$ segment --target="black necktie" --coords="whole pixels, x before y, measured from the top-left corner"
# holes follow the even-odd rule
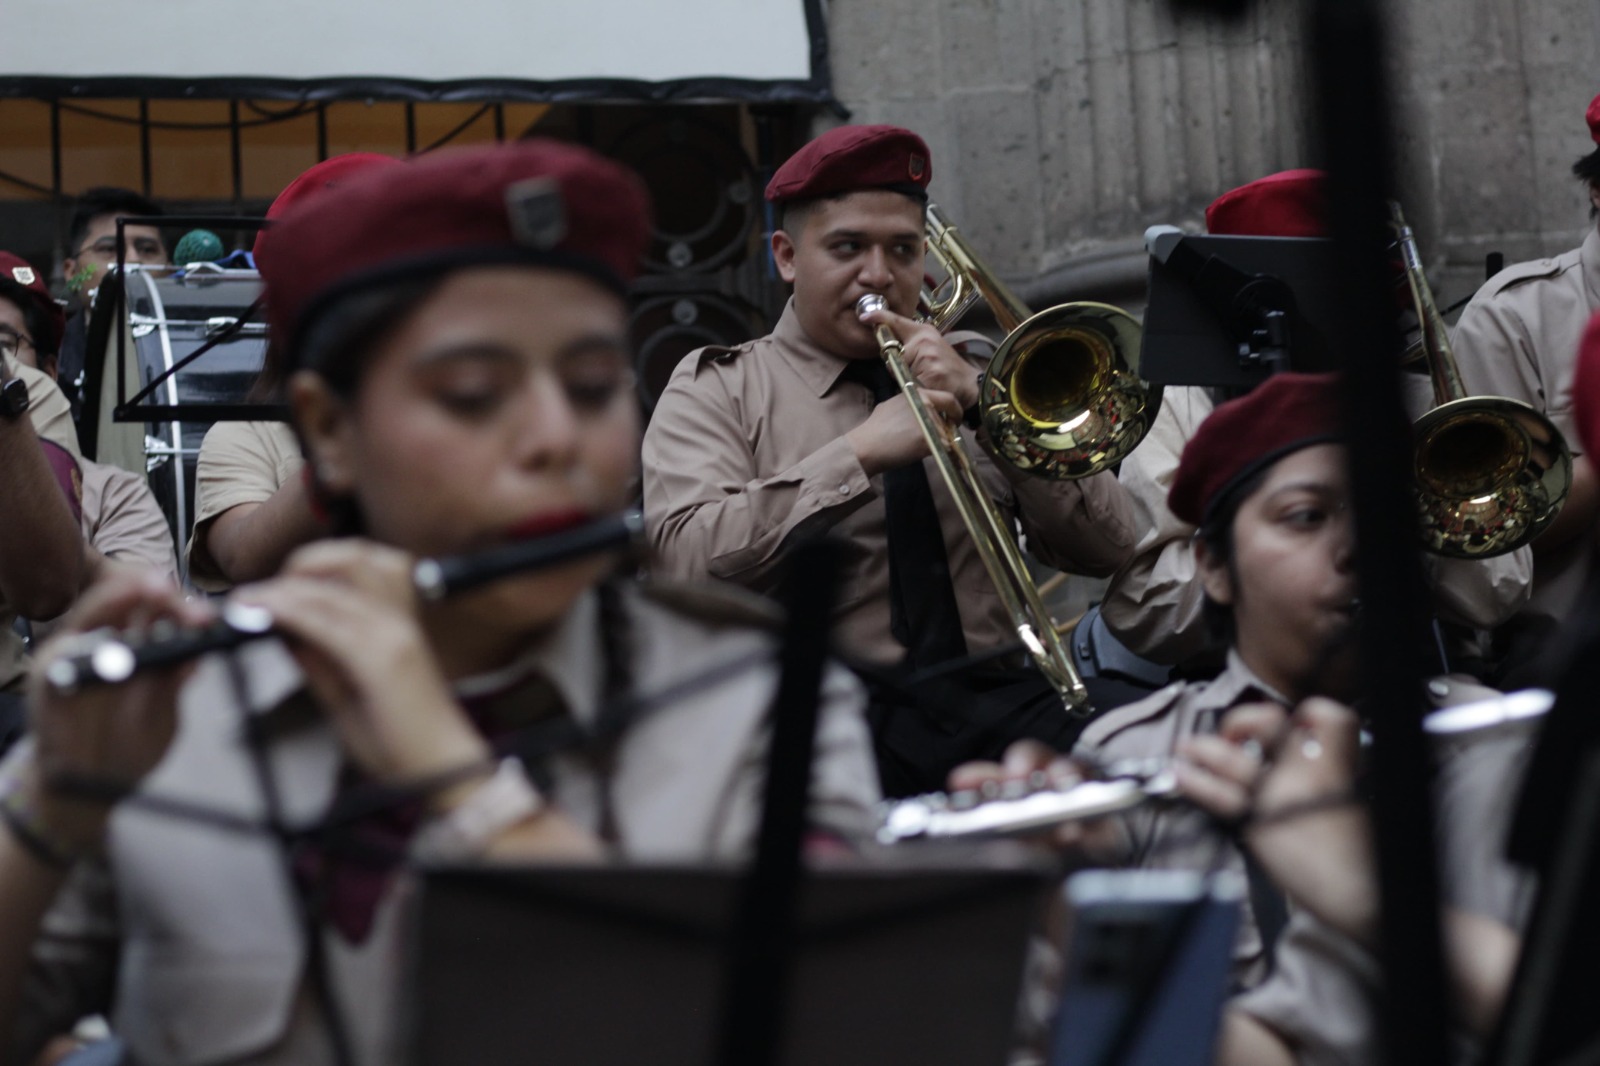
[[[922,461],[885,472],[883,480],[890,578],[891,634],[907,648],[906,664],[920,668],[963,657],[966,648],[938,513]],[[887,366],[879,359],[852,360],[841,377],[868,387],[876,404],[900,393]]]

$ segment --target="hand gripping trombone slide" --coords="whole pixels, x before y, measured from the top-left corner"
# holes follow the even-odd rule
[[[1012,621],[1018,639],[1070,710],[1087,711],[1088,693],[1015,544],[1009,524],[1002,518],[981,482],[963,445],[960,430],[946,422],[923,401],[918,382],[907,367],[901,342],[887,325],[874,326],[874,335],[884,362],[904,395],[982,561]],[[888,306],[882,295],[868,294],[857,300],[857,314],[865,316]]]
[[[173,666],[215,651],[227,650],[276,634],[271,613],[250,605],[231,603],[224,607],[219,621],[202,629],[163,634],[144,643],[130,641],[110,631],[84,634],[85,650],[58,658],[45,669],[45,682],[58,692],[69,693],[90,685],[123,683],[141,670]],[[418,561],[412,569],[412,583],[420,601],[432,603],[504,577],[556,566],[576,558],[612,550],[635,542],[643,531],[642,517],[634,510],[529,541],[500,546],[478,553]]]

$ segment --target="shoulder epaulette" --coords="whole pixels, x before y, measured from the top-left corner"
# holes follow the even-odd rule
[[[697,369],[708,362],[716,362],[721,363],[728,362],[749,351],[752,346],[751,342],[732,346],[710,345],[698,349],[694,354]]]
[[[1486,283],[1486,287],[1490,293],[1497,294],[1526,281],[1548,278],[1560,273],[1570,265],[1568,256],[1538,259],[1511,265],[1502,270]],[[1576,263],[1575,254],[1569,257]]]
[[[783,612],[773,601],[740,587],[718,582],[707,581],[701,582],[651,580],[641,583],[640,590],[645,599],[671,611],[713,626],[733,626],[775,629],[782,623]]]

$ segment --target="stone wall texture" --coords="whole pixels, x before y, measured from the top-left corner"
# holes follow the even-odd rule
[[[1305,3],[1260,0],[1237,22],[1175,14],[1168,0],[832,0],[829,17],[835,90],[855,121],[905,123],[928,138],[936,161],[933,194],[995,266],[1032,301],[1093,296],[1138,302],[1144,271],[1141,236],[1145,226],[1164,221],[1198,229],[1205,205],[1219,192],[1275,170],[1315,164]],[[1390,0],[1391,57],[1402,194],[1444,303],[1466,296],[1482,277],[1484,253],[1499,249],[1512,261],[1572,248],[1587,226],[1587,200],[1568,168],[1591,148],[1583,111],[1600,86],[1600,0]]]

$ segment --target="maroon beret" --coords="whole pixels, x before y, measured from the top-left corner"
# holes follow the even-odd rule
[[[1586,120],[1592,137],[1596,144],[1600,144],[1600,95],[1597,95],[1588,106],[1586,113]]]
[[[0,251],[0,279],[13,283],[26,291],[26,297],[43,313],[45,324],[50,331],[47,335],[30,338],[35,342],[36,350],[45,355],[58,354],[65,328],[65,314],[63,309],[51,296],[41,274],[25,260],[9,252]]]
[[[400,163],[394,157],[373,153],[350,153],[328,158],[310,167],[290,183],[275,199],[263,217],[273,223],[317,191],[336,187],[348,181],[354,174],[374,166]],[[271,243],[267,236],[271,226],[258,232],[253,249],[253,257],[259,262],[265,249]]]
[[[1310,445],[1341,439],[1342,433],[1337,374],[1287,373],[1276,374],[1244,396],[1219,405],[1202,423],[1184,449],[1167,497],[1170,511],[1185,523],[1202,526],[1216,504],[1234,487],[1283,456]]]
[[[1214,235],[1320,238],[1325,236],[1326,193],[1324,172],[1313,169],[1295,169],[1270,175],[1224,193],[1209,205],[1205,214],[1207,230]]]
[[[1593,456],[1600,455],[1600,314],[1596,314],[1589,322],[1579,347],[1572,387],[1573,413],[1583,454]]]
[[[642,181],[628,169],[585,148],[553,140],[537,139],[508,144],[445,150],[415,158],[400,166],[372,166],[288,209],[273,229],[262,269],[270,329],[285,342],[294,362],[308,324],[336,299],[356,291],[461,267],[522,263],[577,271],[621,293],[633,278],[652,231],[649,198]]]
[[[891,124],[837,127],[810,141],[779,167],[766,188],[765,197],[770,202],[817,199],[858,190],[885,188],[914,193],[926,189],[931,177],[931,157],[925,141],[912,131]]]

